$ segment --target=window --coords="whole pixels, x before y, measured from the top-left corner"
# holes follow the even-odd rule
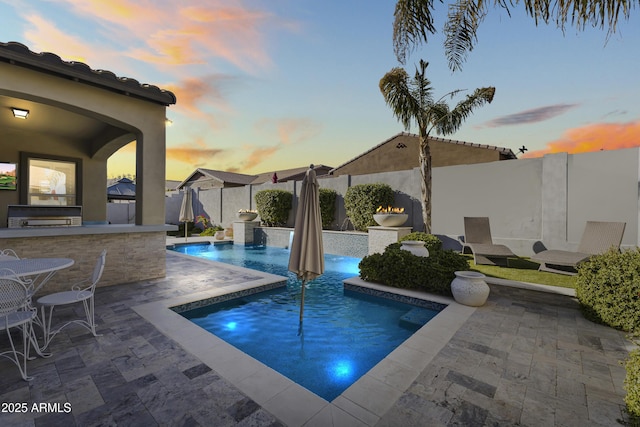
[[[72,206],[81,205],[79,186],[81,160],[58,157],[50,157],[26,153],[21,153],[21,176],[25,177],[21,182],[21,203],[29,205]]]

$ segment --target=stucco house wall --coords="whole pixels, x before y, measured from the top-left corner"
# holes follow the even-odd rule
[[[432,208],[432,231],[443,238],[448,247],[456,248],[458,236],[464,235],[463,217],[468,216],[489,216],[494,241],[509,246],[517,255],[530,256],[542,248],[576,250],[587,221],[619,221],[627,223],[622,245],[628,248],[640,245],[639,225],[640,221],[640,148],[569,155],[564,153],[546,155],[541,158],[439,167],[433,169]],[[366,183],[386,183],[395,190],[395,206],[404,207],[409,216],[406,225],[422,231],[420,196],[420,171],[415,168],[411,170],[360,175],[319,178],[320,187],[334,189],[338,194],[334,230],[350,228],[346,219],[343,197],[350,186]],[[231,212],[256,206],[248,199],[262,188],[280,188],[298,194],[301,182],[287,183],[245,187],[245,192],[240,196],[241,188],[221,189],[221,199],[216,199],[224,208],[203,201],[201,208],[213,215],[220,211]],[[296,197],[288,225],[293,225]],[[235,217],[224,217],[225,223]]]
[[[18,163],[18,191],[0,191],[0,247],[14,249],[20,256],[30,258],[59,256],[76,260],[72,268],[56,275],[56,282],[65,287],[69,287],[69,280],[88,276],[97,256],[104,247],[108,251],[104,277],[99,286],[163,276],[166,268],[164,255],[166,231],[173,228],[165,226],[165,130],[166,108],[177,101],[172,93],[130,78],[119,78],[109,71],[93,70],[84,63],[64,61],[54,53],[33,53],[25,46],[16,42],[0,43],[0,161]],[[82,206],[82,227],[7,228],[7,205],[28,204],[28,157],[55,160],[60,157],[78,164],[76,203]],[[130,227],[107,224],[107,161],[118,149],[136,140],[136,224]],[[12,116],[10,106],[31,111],[27,119],[17,120]],[[54,197],[49,197],[49,204],[56,204]],[[46,291],[57,290],[53,284]]]

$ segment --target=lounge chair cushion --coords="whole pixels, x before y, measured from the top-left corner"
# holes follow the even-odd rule
[[[625,222],[610,222],[588,221],[586,225],[577,251],[553,250],[545,250],[534,255],[530,260],[540,263],[540,271],[549,271],[566,274],[575,274],[575,272],[555,269],[551,266],[561,266],[577,268],[578,264],[587,260],[594,255],[604,253],[612,247],[619,249],[621,244],[626,224]]]
[[[541,264],[548,264],[574,267],[581,262],[586,261],[592,255],[584,253],[559,250],[547,250],[531,257],[532,260]]]
[[[474,255],[474,262],[477,264],[483,264],[496,265],[496,260],[500,264],[507,264],[507,258],[512,257],[517,257],[507,246],[499,244],[493,244],[488,217],[464,217],[464,223],[465,235],[464,239],[461,243],[463,247],[462,251],[464,254],[467,247]]]

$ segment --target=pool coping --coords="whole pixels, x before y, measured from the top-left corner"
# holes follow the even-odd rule
[[[287,425],[354,425],[371,426],[376,424],[473,313],[475,308],[458,304],[451,298],[405,289],[400,289],[363,281],[358,277],[347,279],[344,283],[370,289],[377,292],[388,292],[411,298],[417,298],[447,305],[447,307],[400,345],[340,395],[331,402],[325,400],[176,313],[170,308],[236,292],[244,292],[283,281],[284,277],[176,253],[205,263],[211,263],[245,275],[257,276],[254,280],[135,306],[134,310],[164,334],[175,341],[262,407]]]

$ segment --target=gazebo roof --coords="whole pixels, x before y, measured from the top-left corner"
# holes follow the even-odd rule
[[[108,200],[135,200],[136,192],[136,187],[135,183],[131,180],[127,178],[122,178],[112,185],[107,188],[107,196]]]

